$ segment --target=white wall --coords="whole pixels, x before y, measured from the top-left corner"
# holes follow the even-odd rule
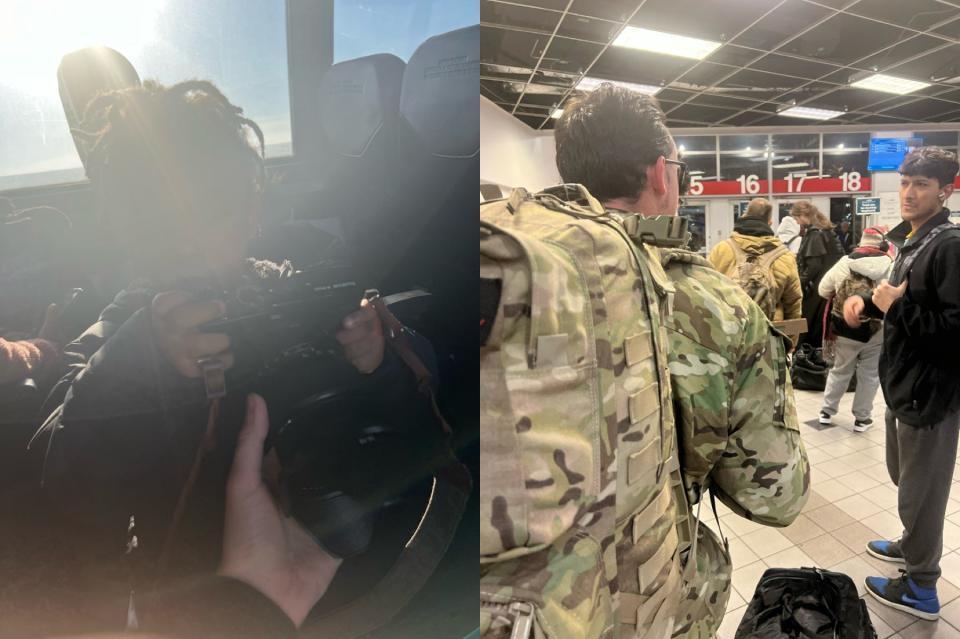
[[[523,187],[533,191],[559,183],[560,179],[555,163],[555,147],[552,131],[541,132],[530,128],[484,97],[480,96],[481,153],[480,170],[480,181],[501,185],[506,194],[511,187]]]

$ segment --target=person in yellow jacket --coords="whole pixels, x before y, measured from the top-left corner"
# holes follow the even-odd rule
[[[748,256],[760,256],[784,246],[783,242],[775,236],[771,226],[772,205],[767,199],[757,198],[750,202],[747,208],[735,225],[730,240],[718,243],[710,252],[708,259],[717,270],[737,281],[739,276],[738,252],[742,251]],[[780,253],[769,266],[776,286],[771,292],[776,302],[774,320],[802,318],[802,295],[799,275],[795,255],[787,250]],[[740,251],[734,248],[731,243],[735,243]]]

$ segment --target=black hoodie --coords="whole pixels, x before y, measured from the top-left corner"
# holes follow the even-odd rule
[[[881,383],[887,405],[902,422],[916,426],[931,426],[960,409],[960,359],[957,355],[960,342],[960,229],[951,229],[936,236],[919,254],[908,272],[898,276],[908,284],[905,294],[892,304],[885,315],[864,295],[867,315],[884,318],[884,344],[879,366]],[[903,246],[895,264],[891,283],[897,285],[898,266],[921,245],[924,237],[937,226],[949,222],[949,211],[944,209],[913,234]],[[896,240],[903,236],[904,225],[900,225],[888,235]]]

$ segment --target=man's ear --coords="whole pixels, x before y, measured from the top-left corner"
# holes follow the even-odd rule
[[[647,179],[649,185],[657,195],[663,195],[667,190],[666,164],[664,156],[659,156],[655,163],[647,168]]]
[[[942,202],[944,203],[949,200],[955,189],[955,185],[951,183],[952,184],[945,185],[942,189],[944,196]]]

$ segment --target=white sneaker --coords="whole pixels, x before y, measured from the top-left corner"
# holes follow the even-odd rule
[[[861,420],[857,419],[854,424],[853,429],[856,432],[864,432],[870,429],[873,423],[871,419],[867,419]]]
[[[832,421],[832,416],[822,410],[819,415],[819,423],[822,425],[831,425]]]

